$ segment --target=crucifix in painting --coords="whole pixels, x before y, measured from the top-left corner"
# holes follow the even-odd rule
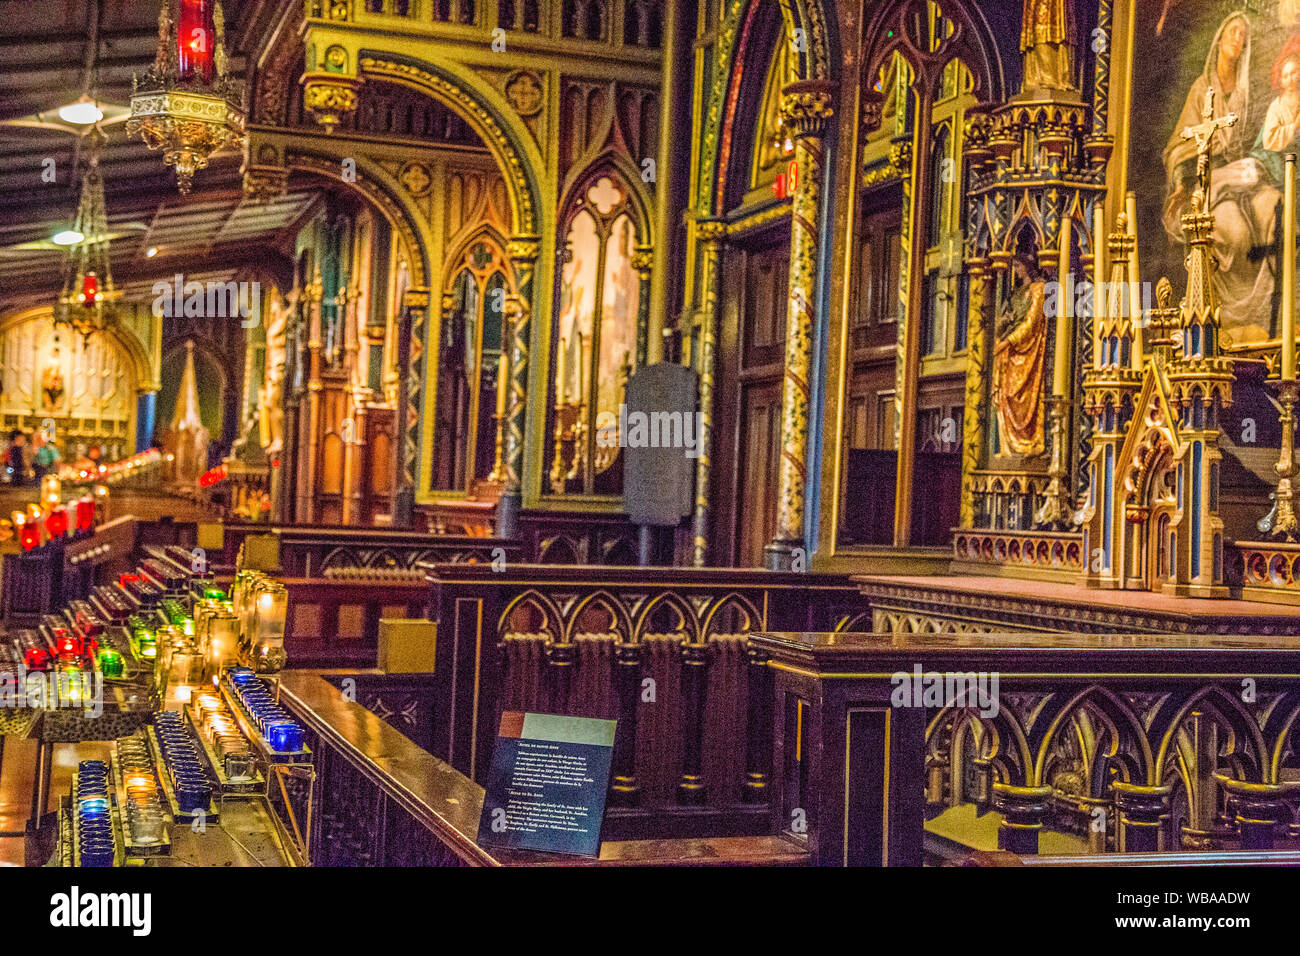
[[[1202,209],[1209,194],[1210,145],[1214,135],[1219,129],[1224,129],[1235,124],[1238,119],[1236,112],[1214,117],[1214,87],[1207,87],[1205,95],[1204,105],[1201,115],[1202,120],[1199,124],[1185,126],[1180,136],[1186,140],[1194,139],[1196,143],[1197,163],[1196,176],[1197,190],[1201,200],[1200,205]]]

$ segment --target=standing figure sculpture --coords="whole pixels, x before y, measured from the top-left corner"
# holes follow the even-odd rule
[[[1024,0],[1020,48],[1025,53],[1022,90],[1075,90],[1071,60],[1071,25],[1068,19],[1065,0]]]
[[[1044,308],[1046,286],[1031,255],[1021,255],[1012,261],[1017,284],[997,321],[993,363],[992,395],[997,420],[1000,454],[1041,455],[1045,450],[1043,390],[1048,324]]]

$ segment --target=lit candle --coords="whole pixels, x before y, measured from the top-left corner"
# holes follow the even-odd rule
[[[1293,382],[1296,378],[1296,331],[1295,327],[1296,309],[1295,297],[1296,293],[1296,233],[1295,190],[1296,156],[1293,152],[1285,156],[1285,173],[1283,222],[1281,240],[1282,252],[1281,303],[1281,380]]]
[[[178,45],[178,75],[184,79],[192,79],[197,72],[205,82],[210,83],[213,78],[213,50],[215,30],[212,4],[211,0],[180,0],[177,37]]]
[[[1053,398],[1067,398],[1072,367],[1073,323],[1073,281],[1070,262],[1071,240],[1070,220],[1066,218],[1061,222],[1058,267],[1058,284],[1055,356],[1053,375]]]
[[[1142,307],[1141,293],[1141,281],[1136,226],[1137,219],[1135,192],[1129,191],[1126,197],[1126,211],[1128,222],[1128,233],[1133,238],[1129,270],[1129,284],[1130,312],[1133,337],[1131,355],[1133,369],[1141,371],[1143,363],[1142,329],[1145,324]]]

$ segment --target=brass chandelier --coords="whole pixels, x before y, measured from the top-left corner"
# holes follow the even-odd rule
[[[219,149],[236,147],[243,143],[245,115],[242,104],[242,84],[228,77],[228,61],[224,46],[224,19],[220,3],[215,0],[163,0],[160,13],[158,45],[154,63],[142,78],[134,77],[128,135],[139,135],[150,149],[163,149],[165,164],[175,167],[179,193],[189,194],[194,174],[207,166],[210,154]]]
[[[54,321],[56,328],[68,327],[88,339],[96,333],[106,331],[115,323],[117,306],[121,293],[114,286],[111,271],[109,241],[103,181],[99,165],[99,152],[104,142],[104,135],[96,126],[88,136],[89,155],[73,230],[82,237],[69,251],[65,269],[64,284],[55,308]]]

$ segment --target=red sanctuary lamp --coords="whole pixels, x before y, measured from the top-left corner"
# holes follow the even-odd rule
[[[231,76],[224,40],[225,22],[220,0],[160,0],[158,44],[153,64],[144,75],[134,77],[130,119],[125,126],[128,136],[139,136],[151,150],[162,150],[164,163],[175,168],[180,193],[189,193],[194,175],[207,166],[210,154],[219,149],[243,147],[245,136],[242,84]]]
[[[214,61],[215,31],[214,16],[215,0],[179,0],[177,40],[178,57],[177,62],[177,75],[179,79],[186,80],[200,78],[204,84],[211,84],[214,73]]]

